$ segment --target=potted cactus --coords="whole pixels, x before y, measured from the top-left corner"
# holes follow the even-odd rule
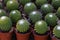
[[[14,24],[15,23],[20,19],[21,19],[21,12],[17,10],[14,10],[10,12],[9,16]]]
[[[0,18],[2,16],[6,16],[6,12],[2,9],[0,9]]]
[[[38,21],[42,19],[42,14],[38,11],[31,11],[33,12],[29,13],[29,17],[33,24]]]
[[[60,25],[56,25],[53,30],[53,35],[52,40],[60,40]]]
[[[29,14],[27,13],[29,13],[36,10],[36,5],[33,3],[32,2],[25,4],[24,9],[24,11],[25,11],[28,16]]]
[[[48,27],[46,22],[42,20],[37,22],[36,21],[33,33],[34,37],[34,40],[47,40],[48,38],[48,34],[49,36],[48,31]]]
[[[19,1],[22,5],[26,5],[24,4],[31,2],[31,0],[19,0]]]
[[[19,6],[19,5],[17,1],[9,0],[8,2],[7,0],[6,7],[9,11],[13,10],[17,10]]]
[[[53,27],[56,26],[58,19],[58,17],[53,13],[49,13],[45,16],[45,20],[49,26]]]
[[[60,8],[60,0],[52,0],[52,4],[56,10],[59,6]]]
[[[30,25],[28,21],[24,19],[22,19],[18,21],[16,27],[16,34],[17,40],[28,40],[29,38],[30,33],[30,29],[29,25]]]
[[[3,40],[11,40],[12,32],[13,31],[12,28],[12,23],[10,18],[6,16],[2,16],[1,18],[0,16],[0,39]]]
[[[47,0],[36,0],[35,2],[38,7],[40,7],[42,5],[47,3]]]
[[[59,17],[60,20],[60,7],[59,7],[56,13],[57,17]]]
[[[49,13],[53,12],[53,8],[52,5],[48,4],[44,4],[41,6],[41,10],[45,16],[47,13]]]

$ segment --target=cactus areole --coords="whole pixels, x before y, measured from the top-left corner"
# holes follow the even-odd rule
[[[48,27],[46,22],[41,20],[41,21],[36,22],[34,29],[36,32],[36,33],[40,34],[44,34],[48,31]]]
[[[16,27],[18,32],[19,31],[20,33],[24,33],[28,31],[29,29],[29,22],[27,20],[23,19],[22,19],[18,21]]]
[[[60,25],[56,25],[53,30],[54,37],[55,36],[58,38],[60,38]]]
[[[7,16],[4,16],[0,17],[0,30],[5,31],[9,31],[10,30],[12,26],[12,22],[11,22],[10,18],[7,17]]]

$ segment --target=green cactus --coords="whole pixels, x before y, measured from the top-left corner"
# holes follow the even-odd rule
[[[12,22],[11,22],[10,18],[7,17],[7,16],[4,16],[0,17],[0,30],[5,31],[9,31],[10,30],[12,26]]]
[[[60,7],[59,7],[56,13],[56,14],[60,19]]]
[[[6,6],[9,11],[13,10],[17,10],[19,6],[19,5],[17,1],[9,0],[6,4]]]
[[[49,4],[45,4],[41,6],[41,9],[44,14],[51,13],[53,11],[53,7]]]
[[[40,34],[44,34],[48,31],[48,27],[46,22],[41,20],[41,21],[36,22],[34,29],[36,32],[36,33]]]
[[[51,26],[55,26],[57,23],[58,17],[53,13],[48,13],[45,17],[45,21]]]
[[[36,2],[35,2],[37,6],[40,6],[47,3],[47,0],[36,0]]]
[[[58,38],[60,38],[60,25],[56,25],[53,30],[54,37],[55,36]]]
[[[10,12],[9,16],[14,24],[15,23],[20,19],[21,19],[21,12],[17,10],[14,10]]]
[[[29,29],[29,22],[26,20],[22,19],[18,21],[16,27],[18,31],[23,33],[28,31]]]
[[[2,16],[6,16],[6,12],[2,9],[0,9],[0,18]]]
[[[23,5],[24,5],[29,2],[31,2],[31,0],[19,0],[19,2]]]
[[[24,10],[27,14],[31,12],[36,10],[36,5],[33,3],[27,3],[26,5],[25,3]]]
[[[29,18],[31,19],[32,23],[34,23],[42,19],[42,16],[40,12],[38,11],[34,11],[29,14]]]
[[[52,0],[52,5],[57,9],[59,6],[60,8],[60,0]]]

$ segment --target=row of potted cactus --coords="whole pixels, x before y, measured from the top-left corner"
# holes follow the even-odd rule
[[[49,5],[47,0],[36,0],[35,3],[31,2],[31,0],[17,0],[19,1],[15,0],[4,0],[3,4],[4,3],[5,4],[4,8],[1,2],[0,5],[0,39],[3,40],[11,40],[13,30],[15,32],[17,40],[28,40],[30,35],[31,35],[31,32],[34,36],[34,40],[48,40],[49,34],[52,39],[53,40],[59,40],[60,38],[60,31],[59,33],[60,29],[60,25],[56,22],[60,19],[60,0],[52,0],[52,3],[50,4]],[[20,10],[19,7],[21,3],[23,7],[22,10],[23,8],[23,12],[19,11]],[[6,13],[3,9],[10,11],[8,12],[9,14]],[[33,27],[29,26],[32,25],[33,25]],[[54,11],[58,10],[57,11],[57,12]],[[37,10],[40,9],[42,10]],[[57,10],[54,10],[55,9]],[[25,19],[26,18],[28,19]],[[15,27],[12,27],[13,26]]]

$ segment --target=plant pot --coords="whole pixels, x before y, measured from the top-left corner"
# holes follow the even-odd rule
[[[34,38],[34,40],[48,40],[49,33],[45,35],[39,35],[33,32]]]
[[[0,40],[11,40],[13,29],[13,28],[8,32],[0,32]]]
[[[31,32],[23,33],[25,34],[19,33],[16,31],[15,30],[17,40],[28,40]]]

